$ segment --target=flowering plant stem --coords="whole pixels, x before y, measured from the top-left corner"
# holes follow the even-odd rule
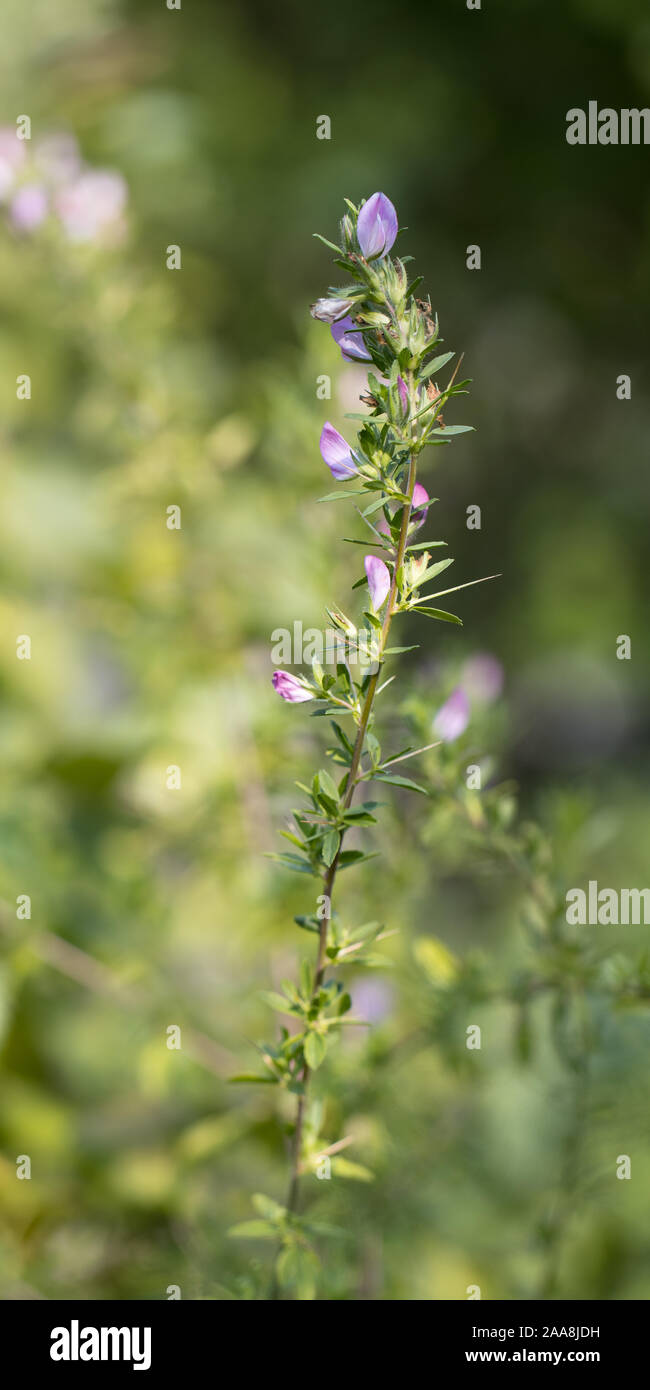
[[[382,626],[378,657],[378,662],[382,661],[394,612],[393,608],[397,587],[397,575],[404,559],[416,480],[416,458],[411,454],[408,479],[408,502],[403,509],[395,566]],[[379,664],[377,670],[372,674],[363,706],[353,751],[342,807],[347,810],[352,803],[357,784],[356,780],[375,697],[380,669]],[[287,1212],[295,1212],[298,1204],[302,1134],[310,1074],[309,1066],[306,1062],[302,1074],[303,1092],[298,1101],[291,1161],[291,1170],[287,1203]],[[323,881],[326,911],[320,926],[313,997],[315,997],[323,981],[326,964],[326,948],[331,918],[331,907],[340,854],[340,848],[334,860],[325,873]]]
[[[316,715],[330,716],[336,744],[326,752],[336,766],[346,769],[337,783],[325,769],[315,773],[310,786],[298,784],[309,802],[293,812],[293,827],[282,832],[294,850],[272,856],[293,871],[314,876],[322,886],[318,912],[294,919],[300,927],[319,936],[315,962],[301,962],[299,984],[284,981],[282,993],[266,993],[269,1006],[298,1025],[295,1033],[283,1025],[279,1042],[263,1044],[259,1050],[269,1074],[237,1079],[279,1085],[296,1098],[286,1206],[258,1193],[253,1200],[261,1219],[240,1223],[233,1234],[278,1242],[273,1298],[280,1289],[297,1298],[314,1297],[317,1260],[310,1238],[329,1232],[298,1213],[301,1175],[332,1154],[332,1171],[346,1172],[338,1151],[348,1140],[322,1141],[311,1098],[313,1073],[322,1065],[331,1042],[348,1022],[351,997],[339,978],[325,976],[347,965],[377,963],[367,949],[386,934],[378,922],[349,928],[331,906],[339,872],[370,857],[364,851],[346,848],[348,831],[375,824],[376,800],[353,806],[357,785],[375,780],[428,795],[427,789],[394,772],[394,762],[427,751],[431,744],[385,756],[374,730],[375,700],[389,682],[378,683],[386,659],[406,649],[387,646],[394,616],[410,612],[457,625],[461,619],[429,603],[466,585],[421,594],[453,560],[432,561],[431,548],[445,543],[415,539],[433,503],[417,478],[418,458],[427,445],[442,447],[470,426],[444,424],[442,408],[468,385],[452,378],[442,391],[432,378],[455,354],[438,352],[439,328],[429,300],[417,299],[403,260],[389,255],[398,233],[396,209],[378,192],[357,208],[351,203],[343,220],[336,264],[343,267],[354,283],[333,289],[312,307],[314,317],[329,322],[344,359],[369,363],[368,390],[360,399],[367,408],[354,447],[327,421],[319,439],[322,457],[337,482],[355,480],[355,495],[367,499],[359,515],[372,534],[358,587],[368,584],[362,622],[356,623],[337,607],[327,610],[336,644],[335,654],[312,660],[311,677],[277,669],[272,680],[277,693],[290,704],[314,702]],[[352,739],[337,720],[350,717],[356,730]],[[327,495],[324,502],[348,496],[346,490]]]

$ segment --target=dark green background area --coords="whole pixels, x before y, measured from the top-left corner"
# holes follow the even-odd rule
[[[269,1252],[227,1238],[257,1189],[281,1199],[285,1181],[284,1139],[275,1094],[230,1086],[228,1076],[256,1065],[253,1044],[273,1027],[257,992],[291,973],[310,940],[291,925],[292,914],[312,909],[313,886],[265,860],[292,805],[291,782],[322,762],[323,737],[303,709],[284,706],[271,691],[270,634],[280,626],[321,626],[325,604],[355,605],[360,552],[339,538],[362,534],[347,507],[317,505],[330,482],[317,448],[325,416],[350,436],[356,377],[307,308],[337,274],[314,230],[333,238],[344,203],[381,189],[392,199],[449,347],[461,352],[473,388],[447,418],[477,427],[425,466],[432,536],[448,541],[457,583],[498,571],[502,578],[457,597],[464,628],[407,624],[403,641],[421,643],[400,671],[387,732],[397,740],[410,710],[427,730],[469,655],[491,650],[505,666],[505,694],[447,754],[445,793],[431,803],[396,795],[372,841],[381,856],[341,892],[358,922],[383,912],[392,938],[377,1028],[340,1047],[322,1081],[328,1137],[354,1134],[348,1157],[375,1175],[306,1186],[305,1203],[350,1234],[324,1257],[323,1298],[460,1299],[477,1282],[487,1297],[647,1298],[648,1026],[645,1008],[617,1011],[599,994],[587,1002],[594,1033],[588,1099],[577,1123],[575,1079],[554,1046],[550,1007],[534,1005],[528,1054],[512,989],[488,1000],[470,976],[448,1008],[425,938],[511,982],[522,965],[520,890],[510,864],[445,809],[469,762],[491,758],[494,781],[517,781],[525,817],[536,817],[556,850],[552,878],[560,899],[570,885],[644,886],[647,879],[647,613],[649,208],[647,147],[568,147],[565,112],[594,100],[617,109],[650,105],[650,21],[645,0],[484,0],[480,13],[455,0],[424,4],[193,3],[8,0],[3,25],[0,126],[28,112],[34,133],[73,130],[89,163],[121,170],[129,186],[128,239],[111,252],[67,246],[48,225],[30,239],[15,236],[0,209],[1,598],[0,987],[0,1286],[4,1297],[162,1298],[172,1283],[188,1298],[258,1297]],[[594,927],[595,952],[638,961],[648,929]],[[484,1049],[468,1062],[465,1024],[482,1024]],[[619,1153],[632,1155],[632,1182],[613,1177]],[[32,375],[32,401],[15,400],[18,373]],[[31,1155],[32,1181],[15,1180],[17,1155]],[[167,245],[182,246],[182,271],[165,269]],[[20,633],[32,636],[32,662],[15,660]],[[180,1053],[164,1046],[170,1023],[184,1030]],[[169,504],[182,506],[182,531],[164,527]],[[616,660],[617,635],[631,636],[632,661]],[[182,791],[165,789],[168,765],[182,767]],[[316,400],[316,378],[331,375],[332,401]],[[18,895],[32,896],[32,920],[16,920]],[[481,505],[482,530],[466,529],[466,507]],[[632,400],[616,399],[619,374],[631,375]],[[316,139],[318,115],[331,116],[332,140]],[[470,244],[482,250],[480,273],[465,268]]]

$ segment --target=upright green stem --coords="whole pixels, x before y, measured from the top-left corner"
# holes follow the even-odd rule
[[[398,575],[404,561],[416,479],[416,458],[414,454],[410,456],[408,480],[408,501],[404,507],[393,573],[380,637],[376,671],[370,679],[361,714],[348,775],[343,806],[346,811],[351,806],[357,784],[356,780],[375,697],[380,669],[394,612],[394,605],[398,584]],[[290,1180],[286,1206],[289,1212],[295,1212],[298,1201],[303,1128],[310,1076],[310,1068],[305,1064],[301,1077],[303,1089],[298,1101],[291,1155]],[[339,851],[324,877],[325,914],[321,920],[315,976],[312,997],[318,992],[322,983],[326,965],[326,950],[331,914],[331,902],[341,849],[339,845]]]

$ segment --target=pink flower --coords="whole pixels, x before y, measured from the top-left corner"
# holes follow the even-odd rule
[[[391,575],[386,565],[379,557],[372,555],[366,555],[364,565],[368,583],[373,611],[378,611],[386,600],[391,586]]]
[[[308,701],[314,698],[313,694],[308,691],[298,678],[287,672],[279,670],[272,675],[272,683],[277,693],[284,699],[289,702],[295,703]]]
[[[107,234],[119,232],[122,228],[122,216],[127,196],[126,184],[121,175],[109,170],[88,170],[72,183],[61,189],[57,196],[56,209],[68,238],[74,242],[85,242],[105,239]]]
[[[320,438],[320,453],[335,479],[340,480],[346,479],[356,474],[358,470],[351,453],[350,447],[345,439],[330,422],[326,422],[322,430]]]
[[[450,742],[456,739],[464,732],[468,725],[470,716],[469,701],[463,688],[459,686],[452,693],[448,699],[438,711],[433,722],[433,732],[446,742]]]
[[[397,382],[398,392],[401,406],[404,415],[408,415],[409,403],[409,395],[407,386],[402,377],[398,374]]]
[[[39,185],[23,185],[17,192],[10,203],[9,214],[12,223],[17,230],[25,232],[31,232],[41,224],[47,215],[48,207],[46,191]]]
[[[429,496],[426,490],[422,484],[416,483],[413,494],[410,524],[414,529],[418,529],[425,521],[429,504]]]
[[[34,158],[39,171],[49,183],[57,185],[66,184],[76,178],[81,168],[81,159],[78,145],[74,135],[64,132],[55,132],[45,135],[35,142]]]
[[[393,246],[398,230],[398,222],[395,208],[388,198],[382,192],[375,192],[362,206],[357,219],[357,234],[362,254],[366,259],[383,258]]]
[[[503,689],[504,677],[503,667],[496,657],[489,653],[477,653],[466,661],[462,670],[462,681],[471,698],[480,703],[488,704],[497,699]]]

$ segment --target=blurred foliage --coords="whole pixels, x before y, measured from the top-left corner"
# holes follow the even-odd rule
[[[327,254],[311,232],[333,233],[342,201],[382,188],[394,199],[450,346],[463,351],[474,386],[464,414],[478,429],[441,458],[428,532],[449,539],[459,580],[501,570],[503,579],[467,592],[463,632],[411,628],[403,640],[423,643],[400,682],[401,721],[430,737],[432,718],[476,650],[494,651],[507,671],[504,699],[474,712],[464,738],[418,766],[437,788],[431,802],[395,791],[373,842],[381,854],[342,890],[354,921],[380,914],[391,931],[385,973],[350,972],[358,1008],[374,1026],[351,1030],[327,1066],[325,1129],[330,1142],[351,1137],[328,1182],[305,1178],[308,1218],[345,1233],[320,1241],[322,1298],[459,1300],[477,1283],[484,1298],[648,1298],[647,927],[567,929],[562,910],[568,886],[643,886],[648,836],[644,569],[647,503],[645,366],[650,269],[644,148],[568,148],[564,112],[595,97],[616,107],[648,104],[650,31],[644,0],[505,0],[472,14],[461,4],[375,4],[194,6],[168,12],[159,0],[7,1],[1,60],[4,127],[26,110],[36,134],[72,131],[88,164],[121,172],[129,188],[126,239],[114,248],[67,242],[49,223],[26,235],[3,216],[0,231],[0,389],[2,393],[2,713],[0,1285],[5,1298],[164,1298],[170,1284],[190,1298],[266,1297],[269,1247],[229,1239],[228,1228],[251,1218],[250,1192],[284,1198],[287,1138],[267,1090],[231,1086],[269,1025],[260,989],[294,972],[305,887],[266,860],[321,731],[271,692],[270,633],[279,626],[320,626],[325,601],[346,602],[358,568],[340,509],[317,505],[324,478],[316,441],[326,412],[339,428],[356,403],[358,375],[305,310],[330,278]],[[484,765],[486,793],[465,792],[465,767]],[[482,272],[465,270],[465,247],[480,243]],[[618,373],[632,374],[632,401],[615,399]],[[632,661],[616,661],[617,634],[632,635]],[[316,376],[332,375],[332,402],[316,400]],[[332,115],[332,141],[314,138],[319,113]],[[632,1156],[632,1181],[616,1181],[617,1155]],[[182,246],[182,271],[165,269],[167,245]],[[483,529],[466,530],[466,506],[480,504]],[[32,661],[16,660],[18,635],[31,635]],[[15,379],[29,372],[33,398],[17,400]],[[465,1048],[467,1026],[482,1027],[482,1050]],[[16,1158],[31,1156],[31,1181],[16,1180]],[[180,791],[165,787],[170,764],[183,769]],[[165,526],[171,504],[182,507],[182,530]],[[171,1024],[182,1028],[182,1049],[165,1046]],[[314,1277],[302,1262],[297,1281],[307,1297]],[[31,896],[31,919],[16,917],[21,894]]]

